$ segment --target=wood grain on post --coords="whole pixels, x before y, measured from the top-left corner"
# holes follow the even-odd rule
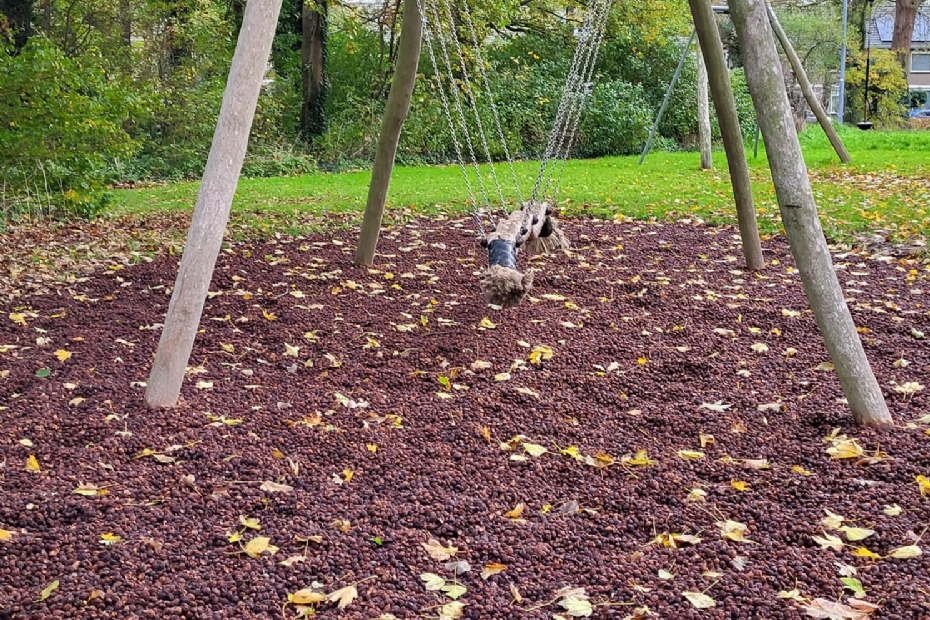
[[[700,48],[705,61],[711,93],[713,99],[724,144],[736,208],[737,218],[745,261],[749,270],[760,270],[764,268],[764,261],[753,199],[751,182],[741,129],[729,74],[713,8],[708,0],[688,0],[699,41]]]
[[[186,243],[145,395],[145,402],[150,407],[169,407],[177,403],[215,265],[218,256],[245,154],[252,123],[272,44],[282,0],[250,0],[247,4],[220,111]]]
[[[713,169],[712,146],[708,76],[702,52],[698,42],[697,59],[697,105],[698,129],[701,163],[701,170],[709,170]]]
[[[855,421],[860,425],[891,426],[892,420],[880,388],[866,356],[844,297],[822,229],[784,85],[784,77],[769,22],[765,0],[731,0],[729,4],[743,56],[747,82],[765,142],[777,198],[788,241],[807,297]]]
[[[372,175],[355,258],[355,265],[369,265],[373,262],[379,237],[386,199],[401,131],[409,109],[417,72],[422,34],[422,22],[416,0],[404,0],[402,26],[395,71],[385,108],[378,144],[372,169]]]

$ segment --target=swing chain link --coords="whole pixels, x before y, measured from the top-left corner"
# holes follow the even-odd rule
[[[491,219],[491,204],[475,151],[465,112],[465,104],[470,107],[503,213],[507,214],[506,203],[477,104],[477,93],[470,78],[464,51],[457,35],[450,0],[415,0],[423,26],[424,36],[444,114],[449,126],[454,148],[464,179],[480,234],[487,236],[475,192],[469,176],[459,135],[460,131],[476,174],[478,188],[483,198],[485,212]],[[550,200],[554,200],[559,188],[566,161],[576,137],[582,111],[593,90],[592,79],[612,0],[593,0],[576,35],[578,40],[530,199],[536,200],[542,190],[544,194],[553,189]],[[524,208],[525,204],[492,91],[471,13],[466,2],[461,12],[468,29],[474,49],[474,60],[484,87],[496,130],[507,161],[520,206]],[[447,43],[450,39],[462,74],[461,87],[456,81]],[[452,105],[444,89],[443,73],[447,74]],[[440,8],[441,2],[451,33],[446,33]],[[437,61],[434,39],[439,41],[442,66]],[[557,167],[558,171],[553,185],[553,174]],[[459,87],[465,92],[460,96]],[[461,100],[464,95],[466,104]]]
[[[501,185],[497,176],[488,142],[477,104],[476,91],[469,73],[464,51],[455,30],[455,23],[452,12],[450,0],[432,0],[437,3],[441,2],[449,25],[449,38],[452,42],[459,61],[459,65],[462,75],[466,99],[470,106],[488,165],[490,173],[499,197],[502,209],[506,212],[506,206]],[[476,59],[479,66],[481,62],[480,53],[476,46],[475,51]],[[464,3],[463,15],[469,13],[467,3]],[[472,151],[471,155],[477,169],[478,163]],[[451,66],[449,66],[450,79],[454,79],[452,73]]]
[[[435,32],[428,27],[432,22],[432,18],[427,16],[421,0],[416,0],[417,6],[423,26],[424,39],[426,43],[429,56],[434,69],[434,75],[444,114],[448,122],[455,152],[462,173],[472,206],[472,214],[478,226],[479,235],[485,238],[486,234],[484,223],[478,208],[478,201],[473,187],[470,180],[458,135],[442,79],[441,67],[437,61],[433,43],[433,36],[442,36],[438,25]],[[460,104],[457,105],[458,119],[469,148],[474,163],[474,154]],[[486,207],[489,208],[489,201],[482,182],[480,172],[475,161],[477,176]],[[452,80],[450,90],[457,96],[450,64],[446,53],[445,62]],[[432,0],[432,8],[438,19],[438,13],[435,9],[435,0]]]
[[[490,108],[500,142],[504,152],[519,203],[522,207],[524,202],[519,182],[517,177],[512,158],[502,126],[485,65],[485,61],[481,53],[476,30],[467,2],[462,12],[469,29],[472,43],[474,47],[477,67],[486,91]],[[504,207],[504,214],[508,211]]]
[[[566,162],[577,136],[581,117],[586,103],[593,92],[595,84],[593,80],[594,72],[602,43],[606,32],[606,26],[611,0],[606,0],[599,6],[595,19],[596,29],[594,41],[590,47],[587,60],[587,69],[585,73],[571,129],[568,134],[568,139],[560,158],[559,169],[555,182],[552,188],[551,199],[555,199],[558,193],[564,171],[566,167]],[[547,192],[549,187],[547,182]]]
[[[545,194],[551,187],[555,187],[549,198],[553,200],[557,194],[566,159],[569,154],[576,135],[585,103],[593,90],[592,78],[599,50],[604,37],[611,0],[595,0],[586,15],[578,35],[578,41],[561,99],[533,191],[532,200],[536,200],[541,188]],[[554,186],[552,186],[552,176],[556,166],[560,169]]]

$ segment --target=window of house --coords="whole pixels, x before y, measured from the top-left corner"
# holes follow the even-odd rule
[[[930,72],[930,52],[912,52],[911,59],[911,72]]]

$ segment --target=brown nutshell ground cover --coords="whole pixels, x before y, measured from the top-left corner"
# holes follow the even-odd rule
[[[352,231],[231,244],[220,255],[179,407],[147,412],[141,398],[180,257],[167,255],[131,267],[101,258],[92,271],[0,301],[0,618],[289,618],[312,609],[316,617],[350,619],[452,617],[479,619],[581,617],[792,619],[832,605],[832,618],[930,619],[930,554],[916,554],[929,523],[930,477],[929,391],[920,387],[930,379],[930,271],[917,261],[851,251],[833,257],[867,351],[898,426],[890,432],[854,428],[782,238],[764,241],[769,268],[761,275],[743,272],[736,230],[695,226],[576,221],[565,224],[574,251],[533,261],[538,270],[530,299],[503,313],[485,306],[477,285],[484,258],[467,220],[418,220],[386,231],[373,268],[354,268]],[[296,606],[287,596],[312,586],[324,596],[349,586],[358,596]],[[843,578],[864,588],[859,607]],[[507,567],[484,579],[480,573],[488,564]],[[429,572],[447,589],[428,590]],[[839,539],[830,549],[812,538]]]

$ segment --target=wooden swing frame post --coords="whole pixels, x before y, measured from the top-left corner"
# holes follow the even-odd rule
[[[177,403],[225,230],[238,181],[280,11],[282,0],[251,0],[247,3],[212,143],[198,195],[188,236],[153,365],[148,379],[145,400],[146,405],[152,408],[173,406]]]
[[[837,133],[821,103],[814,93],[813,87],[807,75],[802,63],[786,33],[780,23],[770,4],[766,2],[767,13],[773,30],[792,68],[794,74],[807,103],[840,159],[844,163],[850,163],[850,156],[842,141]]]
[[[714,13],[723,12],[725,8],[713,7],[708,0],[689,0],[695,30],[698,36],[700,52],[703,56],[711,92],[726,153],[743,252],[747,268],[755,271],[764,269],[764,260],[752,192],[752,186],[739,119],[722,43]]]
[[[769,20],[766,3],[762,0],[731,0],[730,7],[745,62],[747,84],[769,154],[769,163],[779,207],[792,255],[799,271],[804,290],[854,419],[857,424],[890,428],[893,422],[880,388],[866,355],[840,285],[823,232],[784,85],[784,78]]]

